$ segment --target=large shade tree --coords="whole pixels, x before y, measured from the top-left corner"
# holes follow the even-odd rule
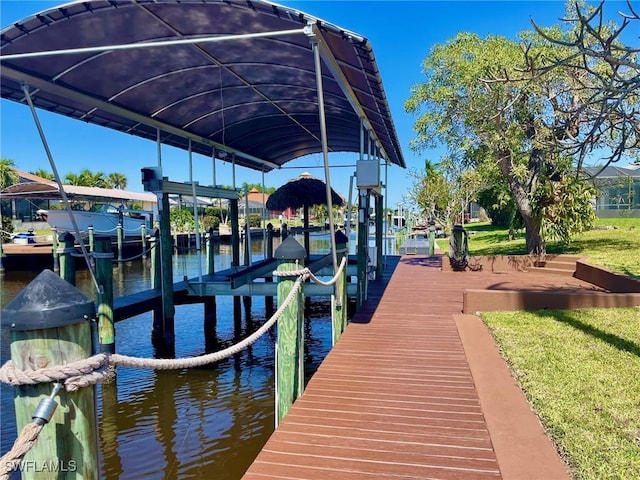
[[[580,2],[573,2],[568,5],[565,21],[573,27],[573,35],[567,36],[558,35],[556,31],[541,28],[533,22],[536,32],[547,41],[558,48],[559,56],[555,57],[546,69],[551,70],[564,70],[570,68],[591,80],[580,87],[587,93],[584,104],[571,105],[566,114],[572,123],[581,122],[587,126],[581,134],[568,138],[565,146],[578,160],[579,165],[593,152],[594,146],[604,146],[601,164],[603,168],[624,158],[629,158],[637,163],[640,157],[640,48],[637,47],[640,12],[628,0],[625,10],[616,11],[616,21],[606,21],[605,3],[603,0],[597,7],[590,7]],[[627,38],[637,46],[627,46],[622,38]]]
[[[415,86],[405,105],[406,110],[418,116],[415,126],[417,135],[412,144],[416,151],[445,144],[449,157],[481,172],[500,171],[525,226],[527,253],[544,254],[546,246],[545,235],[567,241],[571,234],[588,227],[594,215],[589,200],[594,193],[576,173],[574,160],[566,146],[591,128],[590,119],[569,113],[590,104],[595,82],[588,74],[569,65],[564,68],[550,68],[558,58],[567,57],[572,47],[554,43],[531,31],[522,33],[518,42],[497,36],[489,36],[483,39],[474,34],[461,33],[448,42],[435,46],[425,60],[423,66],[425,81]],[[572,35],[557,27],[545,30],[554,38]],[[602,144],[593,144],[594,149]]]

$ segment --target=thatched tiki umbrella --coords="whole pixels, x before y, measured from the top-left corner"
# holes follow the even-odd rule
[[[326,185],[322,180],[316,178],[305,172],[301,174],[298,178],[290,180],[270,195],[266,203],[267,210],[285,210],[289,208],[295,209],[304,208],[304,246],[308,256],[310,254],[309,237],[309,207],[316,205],[328,205]],[[336,206],[340,206],[344,205],[344,199],[331,188],[332,205]],[[329,211],[329,216],[333,213]]]

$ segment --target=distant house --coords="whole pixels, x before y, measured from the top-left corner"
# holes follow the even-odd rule
[[[610,165],[603,169],[599,167],[589,167],[583,168],[583,173],[597,189],[597,194],[594,200],[596,213],[600,217],[608,218],[621,216],[640,217],[640,165],[629,165],[622,167]]]
[[[62,197],[56,182],[16,169],[19,178],[19,182],[4,189],[0,193],[0,198],[2,205],[2,215],[23,222],[39,221],[37,210],[42,209],[46,210],[60,208]],[[142,193],[122,190],[70,185],[63,185],[65,193],[70,201],[74,203],[109,203],[130,205],[135,204],[143,210],[156,211],[157,198],[154,194],[146,192]]]
[[[252,188],[247,195],[239,199],[239,209],[240,215],[243,215],[248,201],[249,209],[249,214],[258,214],[262,216],[263,212],[266,207],[266,203],[270,196],[269,194],[260,192],[256,188]],[[284,212],[278,211],[269,211],[265,214],[267,218],[277,217]]]

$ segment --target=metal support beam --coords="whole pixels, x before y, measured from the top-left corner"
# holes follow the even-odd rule
[[[280,168],[280,166],[268,161],[223,145],[204,137],[189,132],[171,125],[126,109],[113,104],[73,90],[58,84],[52,83],[46,80],[8,66],[2,65],[2,76],[20,82],[24,82],[33,87],[104,111],[146,125],[160,129],[165,132],[173,134],[185,139],[190,139],[198,143],[210,146],[229,153],[235,154],[250,161],[267,166],[274,169]]]

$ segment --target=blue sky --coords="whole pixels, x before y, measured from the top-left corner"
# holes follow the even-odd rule
[[[423,169],[425,159],[437,161],[441,153],[437,151],[414,152],[409,149],[415,118],[404,112],[404,103],[410,95],[410,87],[422,80],[421,63],[434,44],[442,43],[463,31],[474,32],[483,37],[492,33],[514,39],[519,31],[531,29],[531,19],[541,26],[556,25],[564,13],[565,3],[561,1],[282,1],[278,2],[331,22],[368,38],[373,48],[395,124],[408,168],[389,167],[387,206],[392,207],[403,200],[412,182],[409,176],[410,169]],[[38,113],[60,174],[76,173],[85,168],[95,171],[124,173],[128,178],[128,190],[142,191],[139,168],[156,165],[156,144],[152,142],[43,111]],[[24,104],[0,100],[0,157],[12,159],[21,170],[51,169],[29,110]],[[306,170],[316,177],[323,178],[322,156],[318,154],[287,163],[287,168],[265,174],[265,186],[277,187]],[[0,0],[0,24],[3,28],[32,14],[63,3],[59,1]],[[188,157],[186,152],[163,146],[163,174],[174,181],[188,181]],[[211,159],[194,155],[194,179],[202,184],[212,184]],[[334,188],[347,198],[352,167],[331,169],[331,182]],[[262,173],[239,167],[236,171],[236,182],[262,183]],[[230,185],[232,180],[231,168],[217,161],[217,183]],[[352,164],[357,159],[354,155],[330,157],[330,163]],[[625,10],[623,2],[616,2],[621,10]]]

